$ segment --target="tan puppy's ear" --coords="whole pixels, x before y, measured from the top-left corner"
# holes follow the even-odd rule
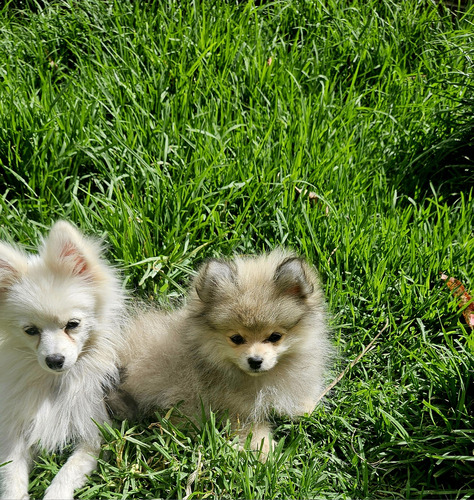
[[[4,291],[10,287],[15,282],[19,280],[26,270],[27,266],[27,256],[12,246],[0,242],[0,292]]]
[[[208,302],[220,296],[226,290],[229,285],[234,286],[236,282],[236,271],[235,267],[232,263],[216,259],[210,259],[203,265],[194,281],[194,285],[199,298],[204,302]]]
[[[41,254],[48,266],[56,271],[74,276],[78,276],[90,279],[95,279],[100,265],[100,259],[101,247],[96,241],[86,238],[72,225],[65,221],[58,221],[52,228],[42,247]]]
[[[296,297],[297,298],[304,299],[313,293],[314,287],[310,280],[305,270],[306,263],[298,257],[290,257],[286,259],[278,266],[274,275],[274,282],[279,293]]]

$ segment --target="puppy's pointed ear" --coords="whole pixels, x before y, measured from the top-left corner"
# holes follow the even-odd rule
[[[274,281],[278,292],[287,295],[302,299],[307,297],[312,294],[314,287],[310,280],[308,275],[305,270],[306,265],[302,259],[295,257],[289,257],[282,262],[277,268],[274,277]]]
[[[80,276],[88,279],[93,278],[94,270],[100,258],[100,247],[96,242],[87,239],[72,225],[65,221],[58,221],[52,228],[42,248],[41,255],[50,268],[74,276]]]
[[[236,270],[232,264],[222,260],[210,259],[202,266],[194,281],[194,285],[199,298],[204,302],[208,302],[212,300],[216,297],[223,294],[229,285],[234,285],[236,280]]]
[[[26,271],[27,265],[27,259],[25,255],[15,248],[9,245],[0,242],[0,292],[5,290],[10,287],[13,283],[21,278],[22,274]]]

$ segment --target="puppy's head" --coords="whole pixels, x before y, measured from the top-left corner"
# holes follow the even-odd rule
[[[108,274],[100,258],[100,246],[94,241],[86,239],[71,224],[61,221],[54,225],[41,247],[38,255],[28,255],[14,247],[0,243],[0,335],[6,337],[17,353],[21,353],[28,358],[36,357],[39,364],[46,372],[57,373],[68,371],[76,362],[85,348],[95,326],[96,319],[102,313],[104,298],[101,293],[114,278]]]
[[[200,318],[204,326],[199,340],[206,346],[200,351],[205,353],[211,362],[223,366],[231,364],[249,375],[260,375],[273,369],[282,359],[297,351],[302,337],[307,334],[307,320],[314,310],[315,299],[318,304],[323,302],[316,275],[305,261],[290,253],[277,250],[269,254],[254,258],[238,258],[233,261],[211,260],[202,267],[194,282],[194,287],[190,300],[196,316]]]

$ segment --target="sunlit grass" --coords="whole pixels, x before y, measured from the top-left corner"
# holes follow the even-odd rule
[[[462,498],[474,495],[472,401],[474,339],[452,295],[439,278],[441,272],[454,276],[472,290],[473,232],[473,11],[454,14],[434,2],[280,0],[273,2],[114,2],[103,0],[64,1],[10,2],[0,11],[0,237],[32,246],[54,219],[68,218],[85,231],[107,238],[110,260],[123,268],[127,286],[138,295],[165,302],[180,300],[195,266],[208,256],[254,253],[280,245],[291,246],[319,267],[331,310],[333,333],[339,354],[332,374],[335,378],[373,340],[387,320],[390,325],[364,357],[351,368],[312,415],[293,423],[283,418],[276,421],[277,450],[266,464],[234,449],[228,424],[211,422],[192,433],[175,427],[162,415],[145,423],[127,422],[103,431],[107,440],[98,470],[78,495],[83,498],[182,498],[186,496],[221,498],[410,498],[429,497]],[[41,497],[62,458],[43,456],[31,475],[31,496]]]

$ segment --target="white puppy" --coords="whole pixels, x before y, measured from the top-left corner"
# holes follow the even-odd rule
[[[14,247],[0,242],[0,465],[6,463],[0,470],[1,479],[0,488],[2,499],[28,499],[28,475],[35,453],[40,450],[61,451],[67,443],[75,443],[75,450],[46,491],[45,499],[73,499],[74,490],[85,483],[86,477],[95,467],[101,441],[100,434],[95,422],[102,423],[108,420],[104,399],[106,394],[118,381],[116,349],[121,337],[124,297],[120,283],[112,269],[100,258],[101,248],[96,241],[84,238],[70,223],[61,221],[56,223],[40,248],[38,255],[29,255]]]

